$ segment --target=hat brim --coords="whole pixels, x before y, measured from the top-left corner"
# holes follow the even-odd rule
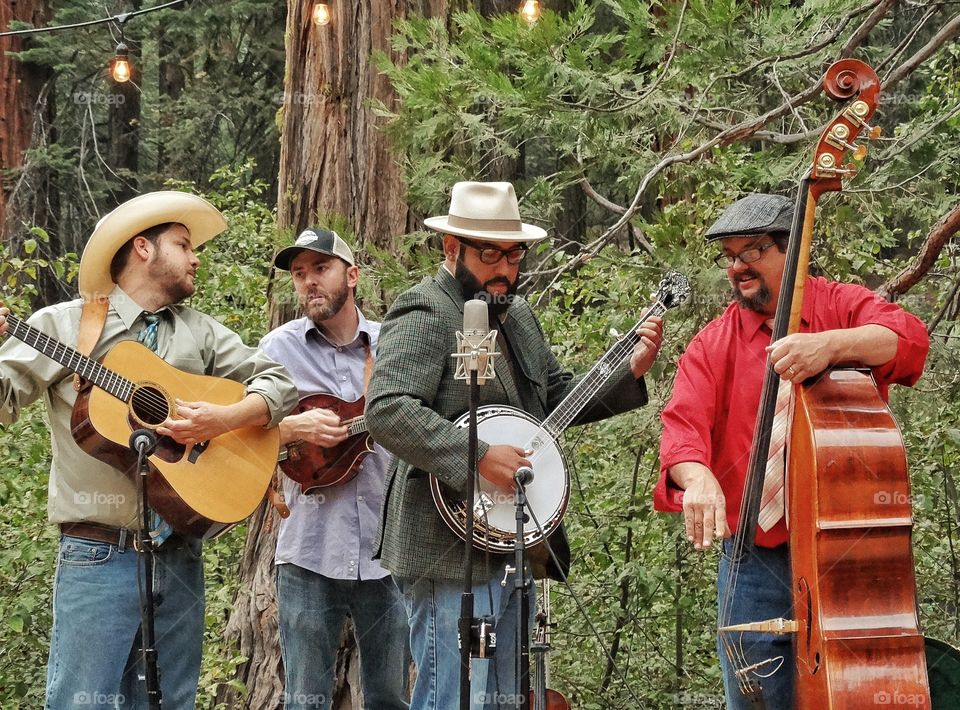
[[[789,236],[790,232],[789,229],[785,229],[778,227],[761,227],[761,228],[741,230],[732,230],[724,232],[716,233],[706,236],[705,242],[710,243],[727,238],[748,237],[768,235],[773,236]]]
[[[293,245],[282,249],[274,256],[274,266],[285,271],[290,271],[292,261],[303,251],[309,251],[339,259],[349,266],[355,266],[354,263],[347,260],[341,255],[325,250],[310,246]]]
[[[547,235],[546,230],[536,226],[521,222],[521,231],[496,231],[474,230],[449,225],[449,217],[445,215],[425,219],[424,224],[427,228],[441,233],[480,239],[492,242],[522,242],[533,243],[543,240]]]
[[[110,273],[111,262],[119,249],[128,241],[149,228],[166,223],[179,223],[185,226],[190,233],[191,243],[194,249],[227,229],[227,224],[222,214],[208,201],[196,195],[175,191],[159,191],[138,196],[118,206],[98,223],[84,249],[79,267],[78,286],[82,297],[87,300],[108,295],[115,288]]]

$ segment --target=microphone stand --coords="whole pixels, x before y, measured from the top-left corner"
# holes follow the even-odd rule
[[[458,626],[460,645],[460,710],[470,710],[471,652],[474,646],[473,624],[474,604],[474,596],[472,590],[472,542],[474,530],[474,506],[472,501],[476,483],[476,474],[478,446],[478,434],[477,413],[479,394],[478,371],[471,358],[467,362],[470,379],[468,401],[469,414],[468,437],[468,455],[465,539],[464,585],[461,598],[460,615]],[[479,652],[481,657],[485,657],[485,646],[480,644]]]
[[[154,550],[153,542],[150,536],[150,527],[148,507],[148,480],[149,466],[148,457],[157,447],[157,438],[154,432],[148,429],[137,429],[132,432],[128,446],[137,453],[137,486],[141,513],[140,530],[136,538],[135,549],[144,565],[143,586],[140,590],[141,602],[141,630],[142,650],[147,699],[150,710],[161,710],[162,696],[160,685],[157,652],[155,647]]]
[[[468,462],[465,496],[464,575],[458,629],[460,652],[460,710],[470,710],[471,657],[488,658],[496,651],[496,637],[489,619],[474,620],[473,569],[473,557],[472,553],[475,519],[474,493],[477,487],[478,423],[479,386],[494,376],[493,357],[497,354],[495,346],[497,331],[489,329],[488,304],[477,298],[464,303],[464,332],[457,333],[458,351],[453,356],[457,361],[454,379],[468,381]]]
[[[530,699],[529,625],[530,601],[528,596],[532,583],[525,561],[525,549],[524,526],[528,519],[525,509],[526,505],[525,487],[533,478],[531,469],[523,466],[514,476],[516,490],[515,505],[516,535],[514,549],[515,559],[514,564],[515,568],[514,591],[519,594],[517,627],[518,631],[517,642],[517,679],[518,685],[517,708],[528,708]]]

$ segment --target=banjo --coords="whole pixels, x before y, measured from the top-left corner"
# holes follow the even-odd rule
[[[529,457],[535,477],[524,489],[531,515],[524,525],[524,544],[530,546],[539,543],[555,531],[560,524],[567,506],[570,484],[566,461],[557,440],[632,352],[639,339],[636,330],[648,317],[661,315],[667,310],[681,304],[690,295],[687,277],[670,271],[659,284],[654,303],[627,334],[612,346],[542,422],[522,410],[506,405],[486,405],[477,410],[477,438],[490,444],[511,445],[532,452]],[[475,520],[472,544],[479,549],[502,553],[514,551],[516,535],[515,496],[496,487],[481,476],[477,476],[478,487],[472,501]],[[467,503],[460,493],[430,476],[430,489],[435,504],[446,525],[461,539],[466,539]],[[453,423],[463,430],[469,426],[469,412]]]

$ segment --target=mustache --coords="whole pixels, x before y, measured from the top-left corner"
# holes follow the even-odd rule
[[[490,286],[496,284],[501,284],[508,287],[512,287],[512,282],[504,276],[498,276],[484,282],[483,285],[485,287]]]

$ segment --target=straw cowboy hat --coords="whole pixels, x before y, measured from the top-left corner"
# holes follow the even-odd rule
[[[128,241],[151,227],[170,222],[182,224],[188,229],[194,249],[226,229],[227,225],[221,213],[211,203],[196,195],[175,191],[159,191],[138,196],[120,205],[99,220],[83,251],[79,269],[78,284],[81,295],[88,300],[109,294],[115,288],[110,273],[111,262],[119,249]]]
[[[470,237],[492,242],[535,242],[547,237],[547,232],[539,227],[521,222],[517,200],[513,185],[507,182],[458,182],[452,187],[449,215],[433,217],[424,220],[425,226],[432,230],[456,236]]]

